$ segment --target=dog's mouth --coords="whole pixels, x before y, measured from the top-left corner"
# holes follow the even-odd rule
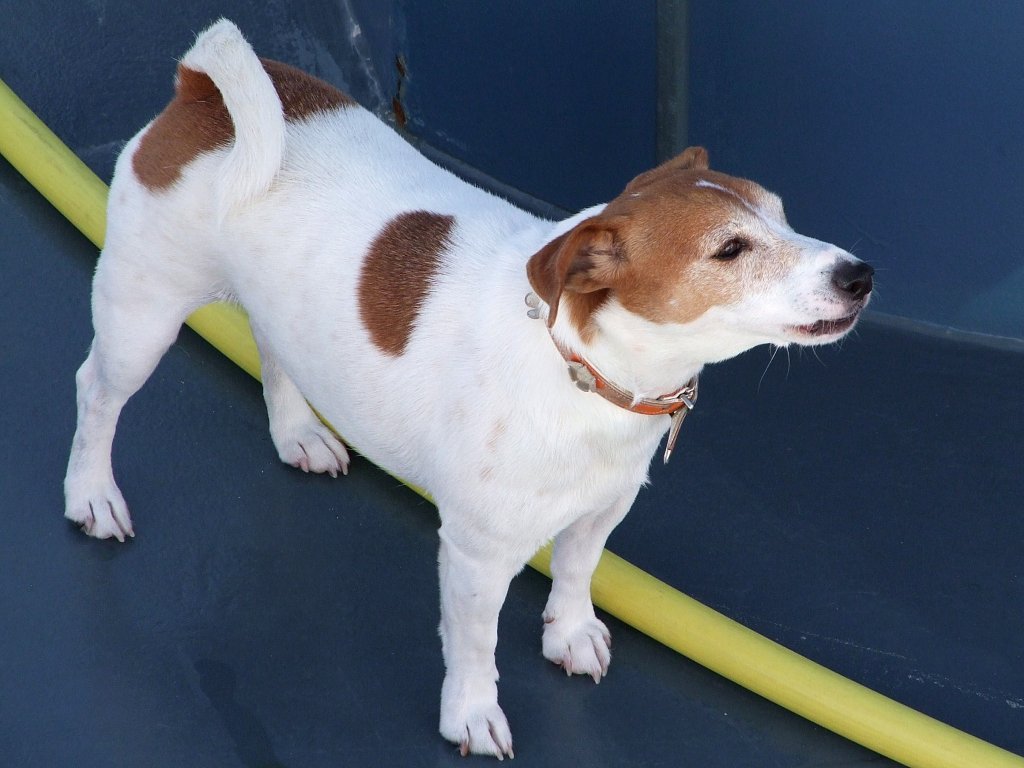
[[[819,320],[811,324],[795,326],[790,326],[790,330],[799,336],[817,338],[844,334],[851,329],[858,319],[860,312],[859,310],[846,317],[834,320]]]

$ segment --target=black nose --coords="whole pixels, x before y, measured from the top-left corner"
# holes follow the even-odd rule
[[[868,264],[861,261],[844,261],[835,268],[832,277],[832,282],[838,291],[847,295],[852,299],[861,299],[871,292],[873,285],[872,276],[875,270]]]

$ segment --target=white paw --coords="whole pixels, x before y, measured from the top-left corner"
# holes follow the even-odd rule
[[[567,675],[577,674],[588,675],[597,683],[607,674],[611,659],[611,636],[605,625],[594,616],[573,623],[566,618],[554,618],[546,614],[542,643],[544,657],[565,669]]]
[[[514,759],[511,733],[506,717],[497,703],[496,688],[492,683],[488,685],[494,694],[477,696],[466,695],[465,689],[455,694],[448,692],[455,687],[447,677],[442,692],[440,732],[443,737],[459,746],[460,754],[465,757],[470,754],[492,755],[502,761],[506,755]]]
[[[98,487],[88,488],[76,487],[76,483],[70,482],[66,485],[65,494],[66,498],[65,517],[79,525],[84,532],[93,537],[103,539],[112,537],[123,543],[126,537],[135,537],[127,506],[117,486],[111,481]]]
[[[307,472],[327,473],[336,478],[339,472],[347,476],[350,459],[345,447],[326,426],[318,421],[304,424],[285,435],[274,435],[274,441],[280,457],[283,462]]]

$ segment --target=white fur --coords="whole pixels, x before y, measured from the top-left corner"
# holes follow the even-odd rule
[[[600,210],[599,206],[555,225],[534,217],[432,165],[365,110],[353,106],[287,125],[269,79],[236,28],[224,20],[200,37],[183,62],[214,77],[232,114],[237,136],[233,146],[199,156],[170,190],[152,193],[137,180],[130,163],[140,138],[130,141],[118,163],[111,189],[108,236],[93,286],[95,341],[77,377],[79,417],[65,485],[68,517],[97,537],[133,535],[131,520],[110,468],[110,448],[120,408],[148,377],[189,312],[214,298],[235,297],[248,311],[261,353],[271,435],[282,459],[310,471],[347,471],[346,449],[319,423],[306,404],[305,397],[369,459],[432,494],[440,510],[441,635],[446,666],[440,732],[473,753],[512,754],[511,735],[497,699],[494,652],[498,614],[511,579],[542,544],[555,537],[553,588],[544,613],[543,653],[567,670],[601,680],[610,662],[608,631],[595,616],[589,595],[590,578],[607,536],[633,502],[670,419],[632,414],[574,386],[543,322],[526,318],[526,260],[547,242]],[[827,301],[828,265],[843,257],[837,248],[794,240],[808,253],[800,270],[729,307],[716,308],[690,324],[658,324],[634,315],[613,300],[596,317],[598,334],[586,345],[562,311],[552,333],[644,396],[674,391],[709,362],[724,359],[758,343],[794,341],[784,328],[842,314]],[[451,244],[403,355],[387,355],[373,344],[360,316],[357,289],[362,260],[375,236],[397,213],[422,209],[456,217]]]

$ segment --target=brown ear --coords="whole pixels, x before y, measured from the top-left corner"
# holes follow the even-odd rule
[[[626,187],[626,192],[633,192],[670,172],[685,170],[707,170],[709,166],[708,152],[704,147],[693,146],[687,148],[675,157],[648,171],[637,176]]]
[[[563,292],[588,293],[611,288],[627,260],[619,231],[622,217],[603,217],[597,216],[585,220],[569,231],[549,242],[530,258],[527,264],[527,275],[533,289],[549,307],[547,325],[552,328],[556,318],[560,298]]]
[[[709,170],[709,156],[707,151],[704,147],[696,146],[692,146],[687,148],[667,163],[678,169]]]

